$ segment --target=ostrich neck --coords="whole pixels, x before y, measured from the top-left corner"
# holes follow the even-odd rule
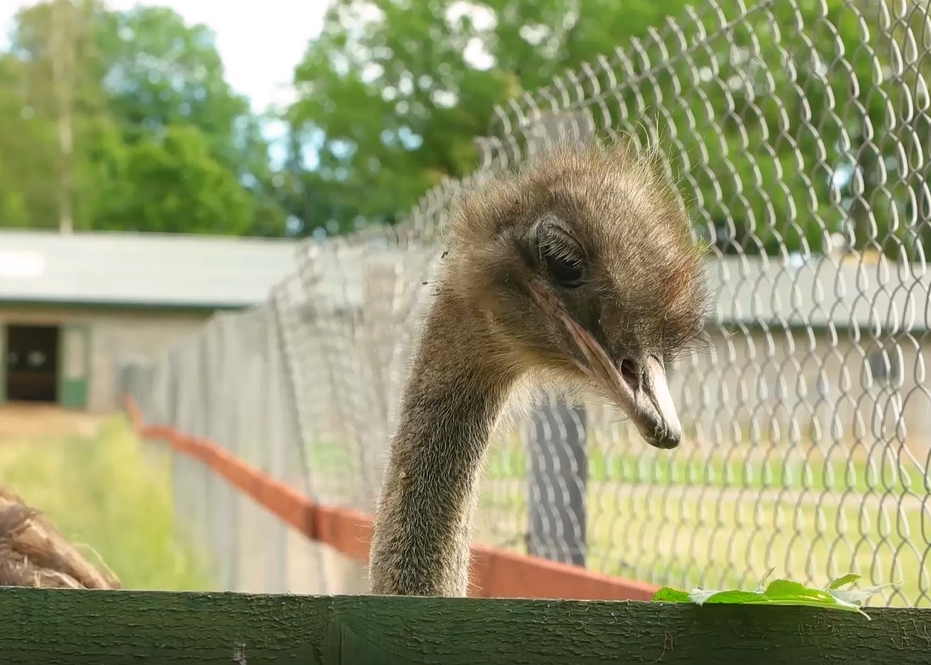
[[[491,350],[481,317],[449,298],[436,300],[427,317],[402,400],[398,428],[392,440],[373,533],[370,560],[371,591],[376,594],[450,596],[466,596],[469,564],[469,541],[481,467],[492,430],[506,399],[512,381],[489,361]]]

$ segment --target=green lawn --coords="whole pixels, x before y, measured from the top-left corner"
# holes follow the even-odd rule
[[[913,501],[907,508],[875,505],[879,497],[897,498],[910,493],[925,496],[928,478],[916,467],[889,454],[849,459],[828,459],[817,450],[771,448],[768,456],[753,448],[736,446],[709,455],[683,447],[673,452],[648,449],[628,453],[620,443],[608,446],[596,440],[589,450],[588,521],[589,567],[606,573],[681,587],[754,586],[770,567],[778,575],[822,585],[834,574],[858,573],[875,582],[902,581],[899,592],[873,599],[872,604],[931,606],[931,510]],[[497,443],[490,452],[485,477],[487,487],[480,504],[478,540],[522,552],[527,523],[526,455],[517,440],[509,444]],[[349,447],[333,444],[312,446],[311,463],[319,478],[329,474],[345,479],[358,464]],[[690,492],[683,498],[669,491]]]
[[[143,460],[139,443],[127,428],[122,418],[115,418],[102,426],[96,438],[76,436],[32,437],[0,445],[0,480],[23,497],[28,504],[42,510],[71,541],[94,563],[97,555],[118,575],[124,588],[175,590],[206,590],[212,587],[206,567],[190,549],[175,541],[167,469],[157,468],[149,458]]]
[[[889,454],[876,453],[854,459],[828,459],[816,449],[806,453],[799,449],[789,452],[773,447],[766,453],[741,446],[732,446],[712,455],[683,448],[672,451],[646,449],[629,453],[621,443],[608,447],[601,441],[588,449],[588,477],[591,482],[619,482],[628,484],[675,485],[764,489],[778,489],[866,493],[871,491],[899,493],[909,490],[922,495],[931,484],[931,478],[920,469]],[[489,452],[485,477],[499,480],[524,478],[527,472],[526,452],[519,442],[498,443]],[[313,471],[324,476],[349,472],[358,466],[358,457],[350,447],[330,442],[310,445],[310,463]]]
[[[855,572],[874,582],[902,581],[900,591],[883,600],[877,596],[872,604],[931,606],[931,513],[919,507],[881,509],[851,493],[841,504],[809,492],[807,502],[793,496],[771,499],[712,488],[683,497],[667,494],[666,487],[592,483],[587,495],[588,567],[602,572],[648,582],[691,588],[753,587],[769,568],[775,568],[776,575],[821,585],[835,575]],[[522,552],[527,520],[526,489],[522,483],[489,483],[480,501],[478,540]]]
[[[817,451],[812,451],[806,459],[801,451],[786,452],[773,448],[768,455],[737,446],[710,455],[685,448],[669,451],[647,449],[637,452],[627,452],[621,444],[607,451],[601,446],[588,450],[588,477],[591,482],[620,482],[629,484],[676,485],[743,488],[830,491],[851,491],[859,493],[888,491],[899,493],[907,489],[922,494],[929,481],[927,474],[909,464],[899,462],[890,455],[873,454],[869,459],[827,459]],[[520,445],[496,445],[489,454],[486,477],[493,479],[521,478],[527,473],[526,453]]]
[[[684,448],[666,452],[640,446],[630,453],[625,443],[595,436],[588,446],[587,529],[590,568],[638,580],[689,588],[696,586],[753,588],[767,570],[808,583],[823,584],[834,574],[856,572],[875,582],[902,581],[900,591],[872,600],[874,604],[931,606],[931,506],[925,508],[913,498],[900,509],[895,502],[909,494],[926,496],[929,478],[915,465],[890,453],[830,458],[818,449],[770,447],[768,452],[748,446],[724,446],[712,453]],[[518,439],[499,443],[490,451],[479,521],[482,540],[522,551],[527,522],[526,452]],[[886,496],[885,507],[877,502]]]

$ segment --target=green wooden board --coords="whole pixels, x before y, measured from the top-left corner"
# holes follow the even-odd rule
[[[522,664],[593,665],[605,663],[717,664],[826,663],[865,665],[931,665],[931,610],[870,609],[871,621],[855,613],[789,607],[668,605],[656,603],[478,599],[436,599],[351,596],[323,597],[112,591],[0,589],[0,661],[3,665],[164,664],[185,663],[203,665],[396,665],[418,663],[470,665]]]

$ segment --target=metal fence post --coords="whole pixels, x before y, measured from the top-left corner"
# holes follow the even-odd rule
[[[539,406],[531,413],[528,449],[528,492],[529,530],[526,540],[527,551],[530,555],[584,567],[586,559],[586,491],[588,466],[586,447],[586,416],[584,407],[571,407],[562,397],[547,395]]]

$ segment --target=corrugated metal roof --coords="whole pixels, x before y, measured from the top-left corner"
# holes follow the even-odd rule
[[[292,240],[133,233],[83,232],[66,235],[50,232],[0,231],[0,302],[99,304],[174,307],[246,307],[266,301],[271,287],[295,269],[296,242]]]
[[[809,326],[881,331],[889,333],[916,332],[931,329],[931,276],[921,264],[897,265],[884,260],[860,263],[852,257],[843,258],[815,257],[805,262],[769,257],[711,257],[706,264],[710,285],[715,294],[711,317],[719,323],[800,327]],[[362,307],[365,273],[373,267],[394,264],[406,273],[405,278],[411,281],[425,279],[437,252],[424,248],[415,251],[366,247],[328,247],[324,245],[306,249],[310,260],[316,262],[320,279],[315,289],[313,307],[320,311],[326,306],[352,309]],[[347,268],[358,264],[358,269]]]
[[[391,271],[411,284],[419,285],[429,277],[440,253],[435,247],[374,247],[370,245],[322,244],[309,243],[300,249],[309,271],[306,287],[312,289],[313,300],[309,308],[318,312],[351,311],[363,308],[366,288],[364,283],[378,274],[388,278]]]
[[[825,257],[816,257],[805,263],[784,262],[774,257],[727,257],[710,261],[708,267],[711,285],[717,290],[715,314],[718,320],[725,323],[764,324],[779,326],[830,326],[891,333],[916,332],[931,329],[931,276],[921,264],[894,264],[882,258],[877,263],[861,263],[849,256],[839,260]]]
[[[267,302],[271,288],[298,270],[298,243],[292,240],[119,233],[76,233],[68,236],[55,233],[0,231],[0,301],[110,304],[163,306],[246,307]],[[822,257],[802,263],[785,262],[775,257],[723,257],[709,260],[707,267],[716,296],[712,316],[723,323],[801,326],[809,325],[893,332],[915,332],[931,329],[931,276],[919,265],[899,266],[883,262],[860,264],[849,259],[840,261]],[[307,243],[300,255],[316,268],[307,277],[311,311],[353,310],[363,306],[366,275],[381,274],[392,265],[411,282],[425,280],[439,252],[431,248],[407,248]],[[288,281],[289,302],[304,299],[299,278]]]

